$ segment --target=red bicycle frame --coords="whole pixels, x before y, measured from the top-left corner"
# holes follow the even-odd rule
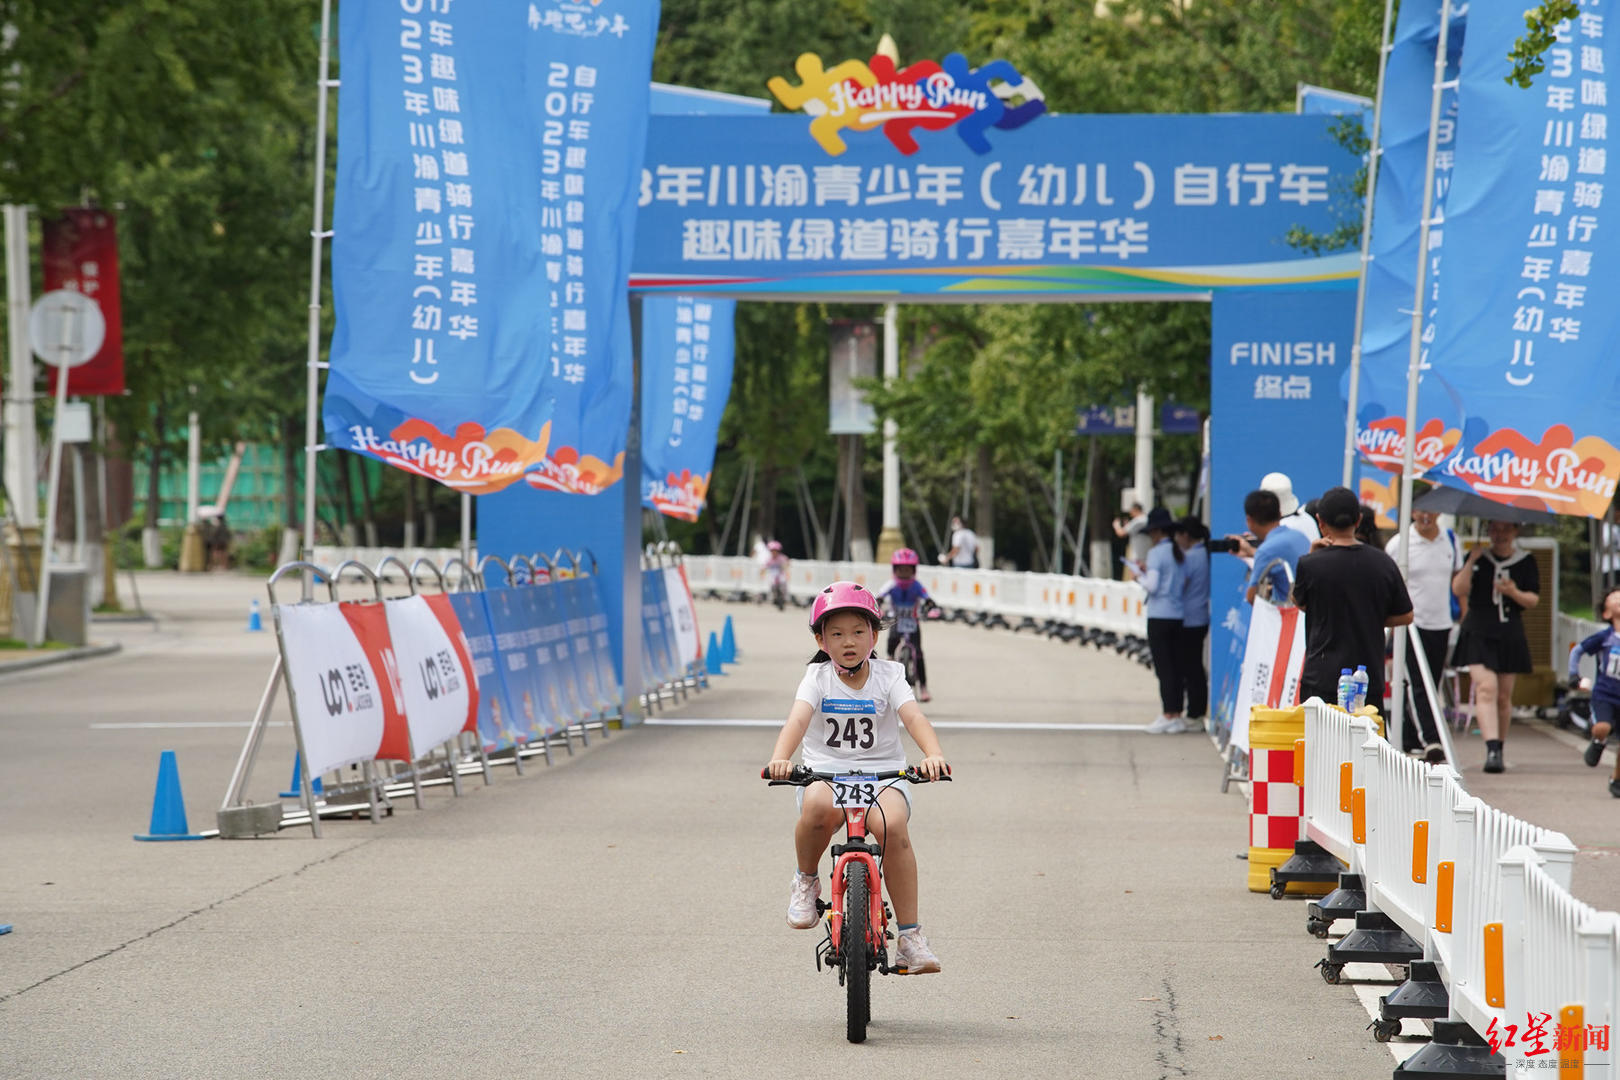
[[[882,882],[874,846],[867,843],[866,822],[867,808],[846,808],[846,844],[834,845],[835,860],[831,878],[830,919],[830,937],[836,953],[846,915],[844,908],[847,868],[851,862],[858,861],[866,864],[870,907],[866,938],[875,956],[886,948],[886,912],[883,900]]]

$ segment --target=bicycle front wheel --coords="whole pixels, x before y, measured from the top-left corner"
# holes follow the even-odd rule
[[[870,1012],[870,967],[871,955],[867,932],[871,922],[870,893],[866,864],[853,860],[847,866],[843,910],[844,914],[840,945],[847,995],[847,1039],[854,1044],[865,1041]]]

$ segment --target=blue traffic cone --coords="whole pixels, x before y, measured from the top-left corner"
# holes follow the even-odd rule
[[[727,614],[721,636],[722,662],[728,664],[735,664],[737,653],[732,620],[731,616]]]
[[[704,655],[706,673],[713,676],[725,675],[722,665],[721,647],[715,633],[711,631],[708,641],[708,645]]]
[[[279,793],[279,798],[286,798],[297,799],[302,798],[301,781],[301,755],[295,750],[295,758],[292,771],[292,776],[288,786],[289,790]],[[314,795],[318,797],[323,794],[322,782],[320,776],[314,776],[312,780],[312,790]]]
[[[255,597],[250,604],[250,611],[248,620],[247,631],[252,632],[261,632],[263,627],[259,602]]]
[[[9,934],[13,929],[12,924],[0,924],[0,935]]]
[[[148,834],[137,834],[133,838],[140,841],[196,840],[204,837],[189,832],[175,753],[173,750],[163,750],[161,756]]]

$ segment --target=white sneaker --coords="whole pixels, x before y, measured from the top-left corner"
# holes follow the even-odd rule
[[[1183,717],[1161,717],[1146,726],[1145,731],[1150,734],[1171,734],[1182,733],[1190,729]]]
[[[796,872],[792,885],[786,920],[790,926],[797,929],[807,929],[816,926],[820,918],[818,907],[820,892],[819,876],[809,876]]]
[[[913,974],[936,973],[941,970],[940,962],[932,951],[920,930],[916,929],[900,933],[896,948],[896,969],[898,974]]]

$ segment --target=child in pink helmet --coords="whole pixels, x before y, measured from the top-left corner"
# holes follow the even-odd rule
[[[887,657],[894,658],[903,637],[910,636],[915,657],[916,671],[915,693],[918,701],[926,703],[932,699],[927,687],[926,666],[923,651],[920,624],[921,617],[937,617],[938,609],[925,587],[916,577],[920,559],[914,549],[902,548],[894,552],[890,562],[894,578],[877,593],[880,605],[886,604],[893,614],[886,645]]]
[[[898,732],[902,724],[924,756],[917,768],[932,779],[948,771],[937,736],[914,697],[899,663],[873,658],[882,618],[876,597],[859,583],[835,582],[815,597],[809,625],[819,647],[799,687],[791,711],[777,738],[767,771],[773,779],[787,779],[793,766],[790,756],[798,746],[804,765],[819,772],[886,771],[905,768],[906,754]],[[917,864],[909,839],[910,795],[908,783],[899,780],[877,798],[878,813],[868,816],[868,830],[884,851],[883,868],[900,933],[896,950],[897,966],[907,974],[939,972],[940,965],[920,931],[917,913]],[[790,895],[788,923],[806,930],[819,922],[819,861],[844,818],[825,784],[799,789],[800,815],[794,834],[798,867]]]

